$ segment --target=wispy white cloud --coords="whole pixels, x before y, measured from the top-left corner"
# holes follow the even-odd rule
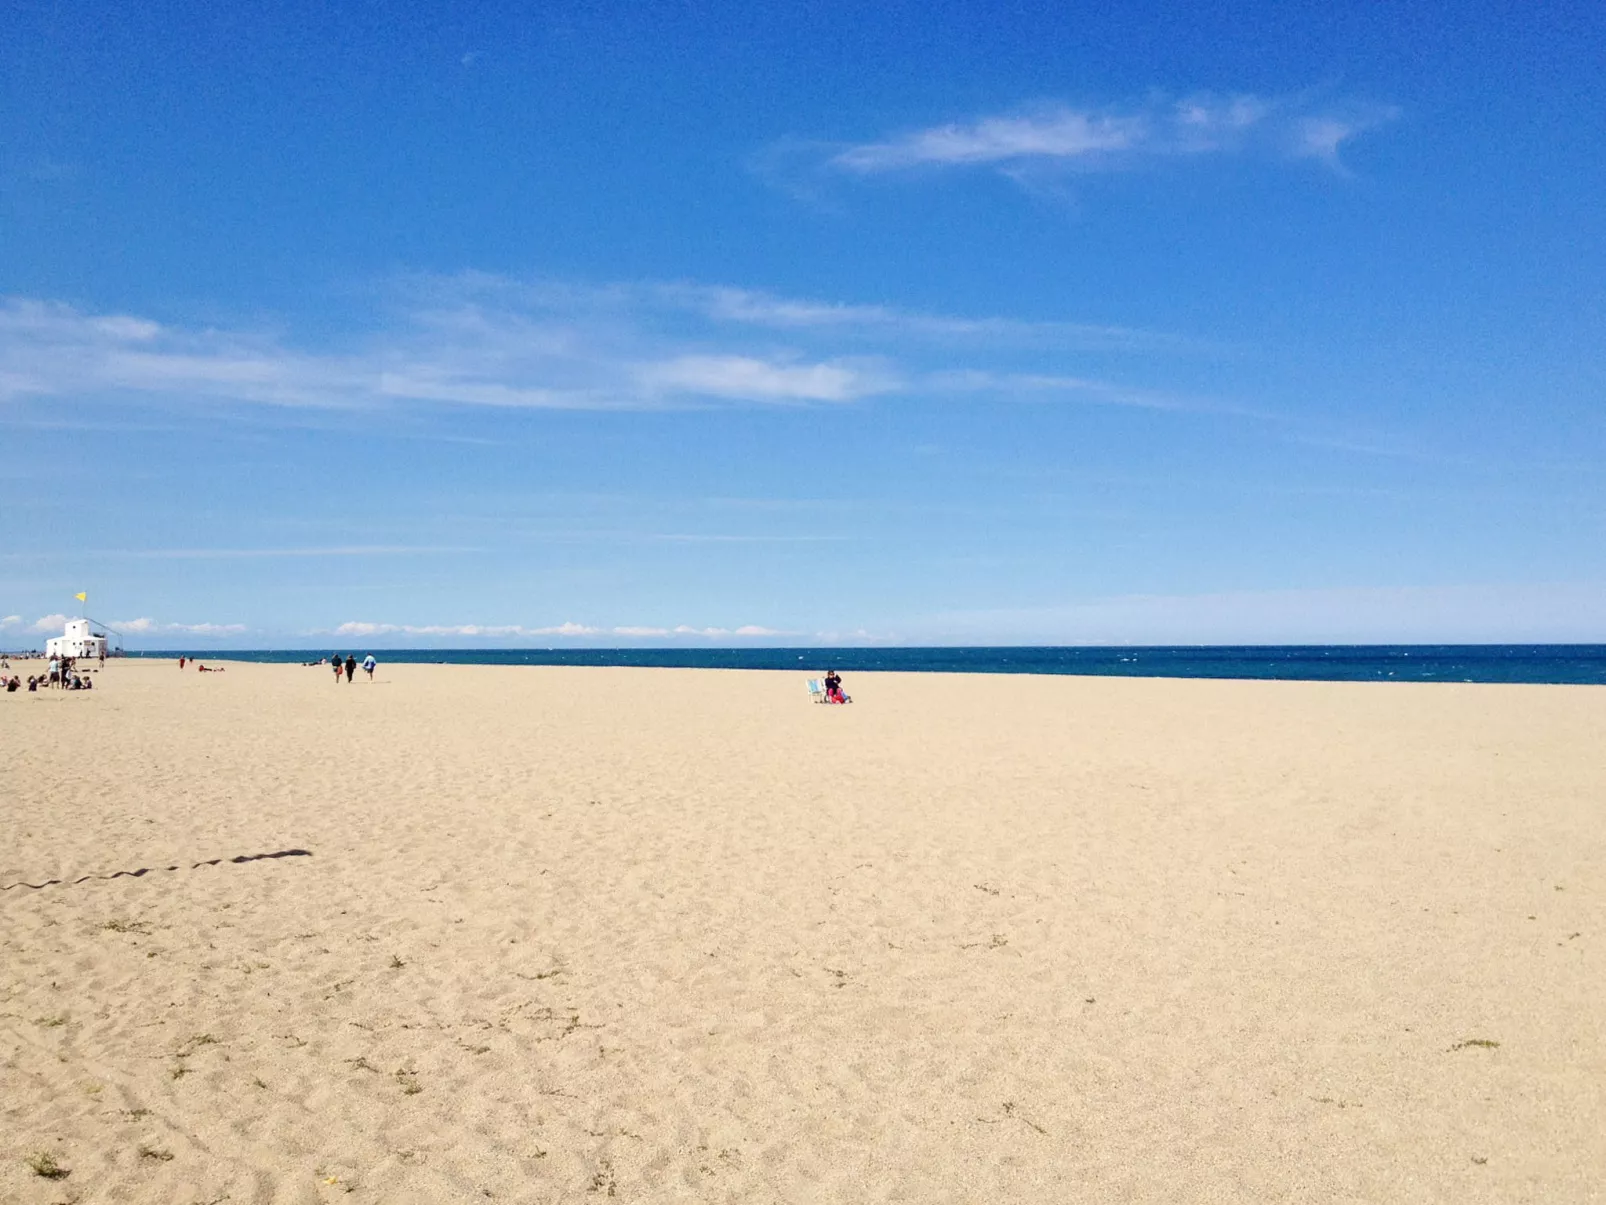
[[[37,634],[60,635],[68,621],[69,617],[61,613],[55,613],[38,618],[29,628],[30,632]]]
[[[753,400],[845,402],[898,388],[897,378],[887,372],[841,362],[796,364],[770,362],[746,356],[687,355],[642,366],[638,376],[648,391],[655,394],[673,394]]]
[[[651,300],[704,312],[711,320],[779,330],[824,330],[859,340],[876,339],[962,341],[969,346],[1051,346],[1062,350],[1169,351],[1202,350],[1200,341],[1183,336],[1096,323],[939,314],[882,305],[830,303],[782,297],[761,290],[683,284],[650,286],[645,295]]]
[[[1395,107],[1348,100],[1321,100],[1309,95],[1279,97],[1197,94],[1181,99],[1156,98],[1128,108],[1081,108],[1064,104],[1041,104],[1018,112],[990,115],[904,132],[880,140],[832,149],[823,159],[823,168],[836,174],[865,177],[915,169],[989,168],[1010,174],[1038,165],[1088,172],[1126,170],[1143,163],[1166,159],[1255,153],[1288,159],[1313,158],[1337,166],[1343,145],[1398,116]]]
[[[1082,351],[1146,352],[1190,350],[1188,340],[1097,324],[929,314],[876,305],[834,304],[730,287],[651,283],[593,286],[466,273],[449,277],[408,277],[389,284],[375,314],[354,314],[346,329],[313,348],[276,331],[178,325],[29,298],[0,299],[0,404],[25,398],[85,402],[131,401],[162,408],[228,405],[379,410],[408,406],[599,410],[841,404],[914,393],[931,372],[982,368],[975,360],[1007,355],[1051,359],[1043,370],[1065,372],[1064,358]]]
[[[139,397],[167,403],[194,401],[371,409],[408,401],[462,406],[564,409],[639,409],[702,403],[844,402],[888,390],[893,382],[873,364],[813,360],[795,348],[663,356],[668,339],[640,325],[629,333],[566,329],[560,317],[489,309],[464,296],[453,311],[425,309],[407,313],[395,333],[337,353],[293,349],[272,335],[176,328],[129,316],[91,314],[63,304],[21,298],[0,302],[0,402],[23,397]]]
[[[1023,116],[987,117],[963,124],[949,124],[911,132],[886,141],[853,146],[831,157],[833,167],[861,175],[927,165],[961,166],[993,163],[1032,157],[1083,158],[1130,150],[1152,137],[1146,116],[1112,116],[1058,107]]]
[[[358,401],[365,373],[361,365],[340,357],[314,356],[287,349],[268,336],[220,330],[175,328],[130,315],[88,313],[64,304],[25,298],[9,298],[0,303],[0,402],[23,396],[81,396],[111,393],[129,393],[174,398],[197,397],[276,405],[352,405]]]
[[[13,615],[0,617],[0,630],[17,627],[23,624],[22,615]]]

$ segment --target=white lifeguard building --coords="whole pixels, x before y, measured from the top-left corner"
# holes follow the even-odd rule
[[[64,635],[46,640],[46,655],[52,657],[87,658],[103,658],[107,652],[107,638],[105,634],[92,632],[90,620],[85,619],[71,619],[66,622]]]

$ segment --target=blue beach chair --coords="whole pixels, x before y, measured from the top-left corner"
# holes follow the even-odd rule
[[[807,681],[808,688],[812,703],[825,703],[825,691],[822,679],[812,678]]]

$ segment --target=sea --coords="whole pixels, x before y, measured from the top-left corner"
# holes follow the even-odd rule
[[[1329,681],[1392,681],[1606,685],[1606,645],[1466,645],[1282,646],[751,648],[423,649],[341,648],[361,658],[370,651],[382,662],[478,665],[609,666],[794,671],[816,675],[831,667],[844,674],[874,671]],[[289,663],[307,663],[329,655],[328,650],[227,650],[200,654],[202,658]],[[128,656],[177,658],[180,651],[145,651]]]

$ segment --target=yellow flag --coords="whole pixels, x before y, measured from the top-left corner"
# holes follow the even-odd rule
[[[80,601],[87,601],[87,592],[82,592],[74,595],[75,598]]]

